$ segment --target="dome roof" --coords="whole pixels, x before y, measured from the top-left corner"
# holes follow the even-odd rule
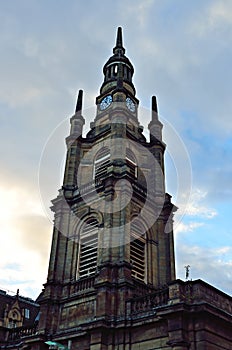
[[[122,32],[122,28],[118,27],[117,35],[116,40],[116,45],[113,50],[113,55],[111,56],[103,67],[104,81],[101,87],[100,92],[102,94],[109,91],[120,87],[121,88],[123,87],[128,90],[131,94],[135,96],[135,90],[134,86],[132,82],[132,77],[134,73],[134,68],[130,61],[125,54],[125,48],[123,47]]]

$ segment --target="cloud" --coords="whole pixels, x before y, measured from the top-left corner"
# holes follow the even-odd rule
[[[208,194],[206,190],[199,189],[193,188],[189,196],[189,192],[181,192],[179,198],[178,205],[178,209],[175,215],[174,225],[174,229],[176,233],[187,232],[194,232],[199,228],[206,225],[207,221],[215,218],[218,214],[216,209],[210,207],[208,198]]]
[[[181,232],[192,232],[197,228],[202,227],[200,226],[204,226],[204,223],[202,222],[192,222],[186,223],[180,222],[176,225],[175,229],[175,233],[177,234]]]
[[[192,191],[190,199],[185,212],[187,216],[195,216],[203,218],[210,219],[214,218],[217,214],[216,210],[212,208],[207,207],[201,204],[205,202],[207,196],[207,192],[199,189],[195,189],[197,190]]]
[[[157,20],[146,32],[136,36],[135,44],[142,49],[136,55],[138,62],[136,76],[140,85],[144,80],[144,76],[148,78],[142,94],[148,93],[150,94],[157,91],[161,113],[182,132],[191,122],[191,128],[198,135],[213,133],[217,135],[229,136],[232,130],[231,117],[232,105],[230,96],[231,86],[231,75],[230,64],[232,53],[229,37],[222,31],[218,31],[215,39],[215,32],[209,32],[204,36],[199,36],[198,27],[206,24],[210,16],[211,2],[191,4],[191,12],[189,6],[183,7],[183,13],[178,6],[178,20],[172,21],[168,16],[171,5],[166,3],[163,7],[167,12],[167,22]],[[221,21],[221,26],[232,33],[232,24]],[[188,117],[191,111],[192,116]]]
[[[143,0],[142,2],[138,0],[133,1],[133,3],[127,0],[120,3],[120,5],[121,11],[123,15],[122,17],[128,21],[128,19],[131,23],[132,18],[139,26],[140,28],[144,28],[147,24],[150,13],[153,9],[154,8],[153,6],[157,4],[157,1],[151,0]]]
[[[39,200],[35,201],[32,193],[20,188],[7,186],[6,188],[0,188],[0,230],[2,239],[0,248],[1,260],[0,266],[1,270],[0,288],[15,290],[20,288],[23,294],[35,297],[38,292],[41,288],[46,279],[46,275],[52,228],[48,220],[44,215]]]
[[[201,247],[196,245],[191,247],[183,244],[179,245],[176,251],[177,263],[177,277],[184,279],[184,266],[190,265],[190,278],[195,279],[202,279],[218,288],[226,293],[231,294],[232,264],[231,256],[232,250],[232,246],[222,246],[217,248],[213,248]]]
[[[231,163],[232,141],[231,137],[226,138],[218,137],[212,143],[212,135],[197,138],[194,134],[193,138],[194,142],[188,142],[187,147],[189,151],[192,165],[194,188],[200,188],[203,193],[206,192],[205,198],[201,197],[201,202],[204,203],[208,202],[211,208],[216,207],[219,203],[228,202],[232,199],[232,167]],[[190,135],[189,139],[191,139]]]
[[[224,32],[226,28],[229,28],[232,23],[232,5],[230,0],[221,0],[220,2],[216,1],[210,2],[208,6],[205,6],[204,11],[202,11],[200,17],[199,15],[194,26],[194,32],[196,32],[201,36],[207,36],[213,32],[218,36],[222,31]],[[223,43],[229,42],[227,40],[223,40]]]

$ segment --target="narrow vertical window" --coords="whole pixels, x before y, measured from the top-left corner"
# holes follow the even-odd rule
[[[97,264],[98,248],[98,222],[94,217],[86,221],[80,233],[79,248],[79,256],[78,273],[78,277],[85,277],[93,275],[96,271]]]
[[[132,265],[132,277],[134,277],[140,280],[145,281],[145,275],[146,247],[146,243],[145,234],[143,234],[144,230],[144,229],[136,220],[132,222],[131,227],[131,233],[130,254],[130,261]]]
[[[127,73],[128,71],[126,66],[123,67],[124,78],[127,79],[128,77]]]
[[[118,69],[118,65],[115,65],[114,68],[114,74],[117,75]]]
[[[111,78],[111,67],[109,67],[108,70],[108,78]]]
[[[24,308],[24,315],[26,319],[29,319],[30,317],[30,310],[26,308],[25,310]]]

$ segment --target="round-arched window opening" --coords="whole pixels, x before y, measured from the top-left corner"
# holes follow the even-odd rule
[[[146,268],[145,264],[146,260],[146,235],[144,227],[139,221],[135,219],[136,220],[132,220],[131,227],[131,233],[130,254],[130,262],[132,265],[132,270],[131,272],[133,277],[140,280],[144,282],[146,278]]]
[[[83,277],[87,277],[95,274],[97,266],[98,250],[98,222],[96,218],[88,218],[83,225],[80,232],[79,244],[78,263],[78,270],[77,277],[79,278]]]

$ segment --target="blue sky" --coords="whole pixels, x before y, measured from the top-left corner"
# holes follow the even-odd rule
[[[150,108],[150,97],[157,94],[160,117],[164,123],[164,140],[167,145],[166,167],[167,189],[180,209],[176,219],[175,242],[177,265],[177,277],[185,279],[184,265],[190,264],[190,278],[200,278],[231,294],[232,266],[232,231],[230,221],[232,206],[232,98],[232,72],[231,68],[232,54],[232,2],[228,0],[193,1],[177,0],[144,0],[92,1],[37,0],[1,1],[0,3],[0,46],[1,50],[0,81],[1,164],[0,199],[1,268],[0,287],[14,292],[19,288],[22,294],[33,297],[38,295],[46,278],[52,229],[49,201],[56,196],[62,180],[63,159],[65,154],[64,138],[69,132],[69,119],[74,111],[77,89],[84,89],[84,106],[86,114],[94,116],[94,103],[103,79],[102,67],[112,52],[115,42],[116,27],[122,26],[126,51],[135,68],[134,82],[141,107]],[[184,142],[190,162],[183,153],[177,158],[177,147],[168,130],[168,126]],[[191,169],[192,178],[185,176],[186,169]],[[141,122],[146,128],[149,121],[144,117]],[[186,196],[191,187],[191,195],[187,204]],[[85,124],[88,129],[91,116]],[[38,174],[41,180],[38,186]]]

